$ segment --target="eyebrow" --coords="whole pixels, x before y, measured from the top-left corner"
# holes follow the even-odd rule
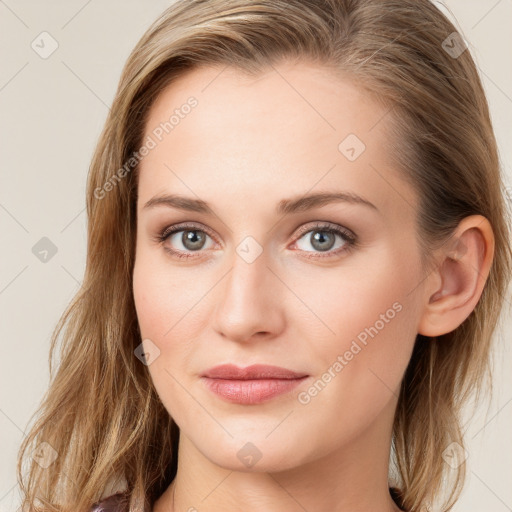
[[[282,200],[277,204],[275,212],[279,215],[284,215],[302,212],[306,211],[336,202],[344,202],[368,207],[376,211],[380,210],[372,203],[354,193],[348,192],[319,192],[311,194]],[[210,205],[206,202],[202,200],[171,194],[154,196],[144,205],[143,209],[149,209],[158,206],[163,206],[191,212],[201,213],[209,215],[215,215],[215,213]]]

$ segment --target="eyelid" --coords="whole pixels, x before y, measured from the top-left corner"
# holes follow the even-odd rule
[[[350,230],[341,225],[337,224],[327,221],[315,221],[312,226],[311,223],[304,225],[299,228],[298,232],[295,238],[295,241],[299,239],[303,234],[307,233],[316,229],[332,229],[336,231],[341,231],[348,239],[352,240],[356,240],[356,235]]]
[[[313,224],[309,223],[301,226],[294,237],[294,242],[296,241],[304,234],[315,229],[322,229],[331,228],[342,231],[348,238],[353,239],[357,236],[348,229],[340,225],[327,221],[315,221]],[[198,222],[184,222],[182,223],[174,224],[167,227],[161,234],[162,238],[166,237],[172,233],[177,232],[183,229],[192,229],[202,230],[218,243],[216,236],[210,228],[203,224]]]
[[[358,245],[358,237],[349,229],[341,225],[327,221],[315,221],[303,225],[298,229],[291,244],[293,247],[304,234],[317,230],[323,230],[332,232],[345,239],[347,247],[332,251],[327,251],[324,256],[320,253],[311,252],[311,255],[305,257],[316,259],[329,258],[341,253],[348,252]],[[162,243],[171,235],[184,230],[193,230],[202,231],[212,238],[216,243],[221,245],[212,230],[205,225],[199,222],[184,222],[173,224],[162,230],[160,230],[159,234],[155,237],[155,241]],[[199,257],[202,251],[196,251],[198,256],[194,256],[194,251],[190,253],[183,253],[189,256],[178,256],[183,251],[166,248],[166,250],[179,257],[192,258]],[[305,252],[310,253],[310,251]]]
[[[162,232],[161,237],[163,238],[168,236],[172,233],[187,229],[203,231],[207,234],[218,243],[220,243],[216,240],[216,236],[214,235],[212,230],[203,224],[194,222],[195,223],[187,222],[175,224],[169,226]]]

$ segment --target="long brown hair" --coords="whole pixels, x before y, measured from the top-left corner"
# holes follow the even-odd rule
[[[90,167],[87,186],[88,248],[83,286],[64,313],[52,335],[50,355],[50,385],[18,455],[18,479],[29,509],[87,511],[96,500],[114,491],[116,482],[125,488],[132,512],[152,505],[175,477],[179,430],[160,401],[145,365],[133,353],[141,342],[132,291],[136,225],[137,174],[147,113],[158,94],[179,75],[203,64],[227,65],[254,76],[283,59],[307,59],[350,78],[386,107],[390,130],[389,146],[397,168],[418,193],[421,200],[417,217],[417,231],[425,268],[429,270],[431,250],[447,241],[462,218],[479,213],[489,220],[495,236],[495,257],[481,297],[471,315],[454,331],[434,339],[418,335],[402,384],[394,422],[392,445],[392,467],[404,509],[418,512],[445,496],[439,510],[449,510],[460,496],[465,476],[465,463],[454,470],[443,461],[442,453],[453,441],[464,447],[460,410],[475,391],[479,399],[483,383],[491,384],[491,352],[493,335],[500,317],[511,272],[510,212],[504,199],[502,174],[486,98],[474,61],[452,23],[428,0],[181,0],[170,6],[142,37],[128,59]],[[58,369],[55,374],[51,365],[59,338],[62,342]],[[28,466],[25,480],[21,462],[26,459]]]

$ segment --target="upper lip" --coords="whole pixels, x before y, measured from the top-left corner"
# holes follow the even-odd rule
[[[277,366],[261,364],[255,364],[244,368],[231,364],[225,364],[213,367],[203,373],[202,377],[225,379],[241,380],[260,379],[295,379],[307,376],[307,374],[295,372],[291,370]]]

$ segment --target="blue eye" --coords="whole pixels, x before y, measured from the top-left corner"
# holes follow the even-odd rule
[[[305,252],[314,254],[306,257],[319,258],[329,257],[347,251],[354,247],[356,243],[356,237],[349,231],[339,226],[323,223],[317,223],[312,229],[302,230],[302,234],[298,239],[296,243],[305,238],[311,246],[319,252],[305,250],[298,247]],[[336,236],[342,240],[342,245],[333,251],[332,249],[336,242]],[[326,257],[321,254],[326,252]],[[310,235],[307,237],[304,235]]]
[[[318,223],[313,226],[307,226],[301,229],[299,235],[296,239],[295,245],[304,238],[311,244],[316,251],[310,251],[298,248],[305,253],[313,253],[306,256],[309,258],[320,258],[331,257],[339,254],[343,252],[347,252],[356,245],[357,241],[356,237],[352,232],[334,224],[326,223]],[[198,253],[212,247],[206,245],[207,238],[212,240],[213,234],[203,226],[200,227],[195,224],[180,224],[174,226],[166,227],[162,232],[157,235],[156,240],[163,245],[165,250],[173,256],[182,259],[193,258],[197,256],[192,253]],[[169,241],[180,244],[184,247],[176,250],[165,245]],[[332,249],[336,241],[336,236],[342,240],[342,245],[334,250]],[[308,239],[304,237],[311,233]]]
[[[204,243],[207,237],[211,239],[207,233],[203,228],[199,229],[196,225],[182,225],[173,226],[166,228],[158,235],[158,241],[163,244],[173,238],[180,242],[185,249],[174,250],[166,246],[163,247],[173,255],[179,258],[188,258],[195,256],[185,251],[197,252],[205,248]],[[178,234],[182,234],[179,236],[174,236]]]

